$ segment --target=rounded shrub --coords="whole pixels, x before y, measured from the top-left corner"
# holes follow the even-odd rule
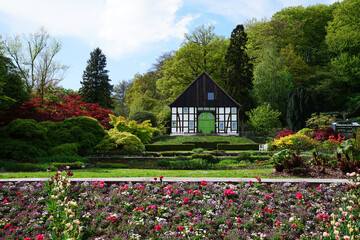
[[[118,129],[110,129],[108,132],[108,136],[104,137],[103,140],[94,148],[99,152],[103,151],[108,152],[112,151],[127,152],[132,152],[143,151],[144,147],[140,139],[136,136],[128,132],[120,132],[116,130]]]
[[[296,133],[303,134],[310,136],[314,133],[314,130],[309,128],[304,128],[300,130]]]
[[[316,141],[309,137],[303,134],[296,133],[296,134],[289,135],[285,137],[283,137],[279,139],[275,139],[272,144],[273,148],[278,149],[291,149],[295,150],[297,149],[306,150],[315,148],[316,144]]]
[[[49,152],[50,156],[78,156],[78,147],[77,143],[64,143],[66,144],[59,145],[50,149],[49,148]]]
[[[152,113],[148,111],[137,111],[129,116],[129,120],[134,120],[139,124],[140,124],[149,119],[152,126],[153,127],[157,127],[157,120],[156,116]]]
[[[199,159],[199,158],[207,161],[208,163],[215,164],[219,162],[219,159],[216,157],[210,154],[204,154],[196,153],[191,156],[192,159]]]
[[[45,128],[32,119],[17,119],[12,121],[11,121],[7,127],[6,126],[7,130],[11,137],[18,138],[25,138],[32,139],[37,138],[44,139],[46,135],[46,128]]]

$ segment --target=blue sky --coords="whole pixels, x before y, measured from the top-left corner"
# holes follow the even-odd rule
[[[214,24],[216,34],[228,37],[237,24],[244,24],[247,20],[269,18],[276,12],[286,7],[301,5],[305,7],[309,5],[322,4],[331,4],[337,0],[198,0],[0,0],[0,34],[3,38],[25,33],[33,33],[41,27],[45,28],[51,35],[62,43],[62,48],[55,60],[70,67],[60,85],[69,89],[78,90],[81,86],[82,74],[90,57],[90,52],[97,47],[101,48],[107,58],[107,67],[112,84],[116,85],[119,81],[132,79],[135,73],[145,73],[156,62],[156,58],[166,52],[179,49],[185,33],[191,32],[195,28],[203,24]]]

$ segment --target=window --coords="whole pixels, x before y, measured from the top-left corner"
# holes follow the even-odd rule
[[[186,106],[184,109],[184,113],[188,113],[188,108]]]
[[[236,108],[234,107],[231,108],[231,113],[236,114]]]
[[[194,129],[194,122],[189,122],[189,129]]]
[[[232,130],[237,130],[237,126],[236,122],[232,122]]]
[[[209,118],[213,118],[213,115],[209,113]]]
[[[201,113],[200,118],[204,118],[204,114],[202,114]]]
[[[219,125],[219,130],[224,130],[224,122],[220,122]]]
[[[176,125],[177,125],[175,121],[172,122],[172,127],[176,127]]]
[[[208,92],[208,100],[214,100],[214,92]]]

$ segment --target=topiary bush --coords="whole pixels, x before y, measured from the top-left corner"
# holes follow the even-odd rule
[[[196,159],[198,158],[206,160],[208,163],[215,164],[219,162],[219,159],[216,157],[210,154],[204,154],[196,153],[192,155],[191,156],[192,159]]]
[[[152,126],[153,127],[157,127],[157,120],[156,116],[152,113],[148,111],[146,111],[142,110],[144,111],[139,111],[135,112],[129,116],[129,120],[134,120],[139,124],[140,124],[149,119]]]

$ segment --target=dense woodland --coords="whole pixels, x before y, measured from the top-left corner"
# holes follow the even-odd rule
[[[26,39],[47,43],[43,47],[46,51],[40,52],[35,58],[28,54],[22,55],[19,37],[2,39],[0,65],[0,106],[2,114],[1,122],[4,126],[11,120],[25,115],[31,118],[41,110],[41,117],[50,116],[56,111],[48,104],[57,102],[59,107],[76,99],[83,104],[98,104],[93,107],[99,110],[99,116],[92,116],[103,120],[108,112],[100,112],[100,108],[109,109],[116,115],[139,121],[149,119],[165,134],[170,121],[170,111],[168,105],[204,70],[238,102],[243,106],[240,113],[245,122],[251,116],[250,111],[269,103],[271,109],[280,113],[279,118],[283,127],[298,130],[305,126],[305,122],[313,112],[334,112],[346,118],[359,116],[360,86],[358,82],[360,78],[360,2],[356,0],[345,0],[331,5],[298,6],[286,8],[276,13],[269,19],[253,19],[241,25],[235,26],[230,38],[217,35],[215,26],[199,26],[185,36],[182,43],[177,50],[164,53],[155,60],[152,68],[145,73],[136,73],[133,79],[119,82],[113,86],[106,67],[106,59],[99,48],[92,52],[83,76],[82,87],[78,93],[58,87],[62,71],[66,70],[66,66],[51,61],[60,48],[44,30],[30,36]],[[79,110],[73,110],[73,116],[90,115],[91,110],[81,109],[89,114],[80,114]],[[106,100],[97,99],[98,96],[107,96]],[[27,65],[20,58],[28,58]],[[90,75],[95,72],[101,73],[96,76]]]

